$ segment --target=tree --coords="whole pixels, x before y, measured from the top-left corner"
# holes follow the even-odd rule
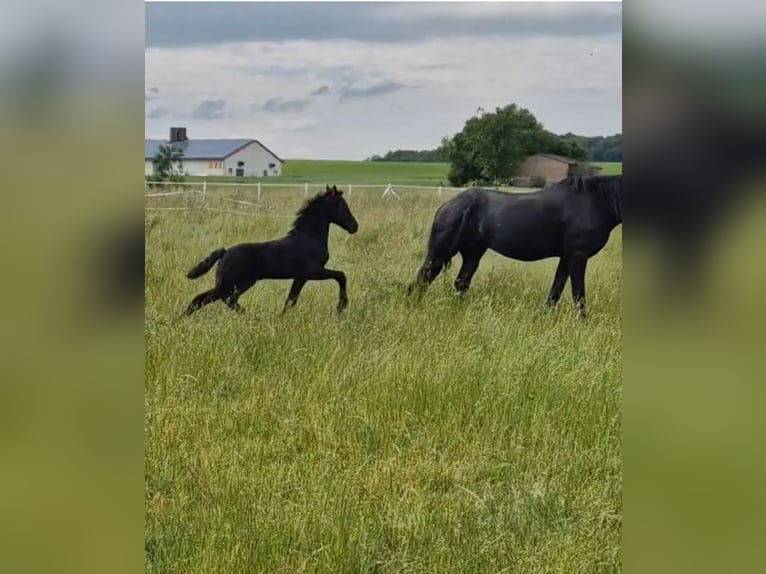
[[[513,103],[489,113],[479,107],[477,114],[467,120],[462,130],[451,138],[444,137],[439,151],[451,164],[448,178],[453,185],[462,186],[471,182],[496,185],[510,182],[522,161],[529,155],[537,153],[552,153],[569,156],[578,159],[584,157],[585,151],[582,147],[565,142],[558,136],[544,129],[531,112]]]
[[[153,159],[154,181],[179,181],[183,180],[183,149],[178,146],[170,144],[161,144]]]

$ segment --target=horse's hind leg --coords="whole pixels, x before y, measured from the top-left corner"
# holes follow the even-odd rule
[[[550,307],[555,306],[559,300],[567,281],[569,277],[569,268],[568,263],[563,256],[560,260],[555,272],[554,278],[546,304]]]
[[[408,286],[407,293],[409,295],[416,291],[418,295],[421,295],[427,286],[437,277],[444,267],[444,261],[432,259],[427,259],[418,271],[415,281]]]
[[[200,308],[219,299],[216,289],[214,288],[195,296],[183,314],[183,316],[188,316]]]
[[[478,254],[461,254],[463,259],[462,265],[454,284],[456,291],[460,294],[465,293],[469,287],[473,276],[478,268],[483,253]]]

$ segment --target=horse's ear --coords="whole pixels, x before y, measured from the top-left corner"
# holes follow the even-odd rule
[[[333,193],[337,195],[338,194],[338,190],[336,185],[333,185]]]
[[[330,186],[326,184],[326,192],[329,193],[331,192],[331,190]]]

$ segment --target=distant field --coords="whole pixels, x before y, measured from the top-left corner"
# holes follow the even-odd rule
[[[259,178],[255,177],[240,178],[239,181],[278,183],[335,183],[340,185],[347,184],[386,184],[438,186],[439,184],[448,185],[447,177],[449,163],[403,162],[375,162],[353,161],[309,160],[295,159],[286,161],[282,167],[282,175],[278,177]],[[210,177],[208,181],[227,181],[234,178],[220,177]]]
[[[286,161],[282,169],[283,175],[279,177],[258,178],[254,177],[240,178],[235,181],[279,183],[335,183],[339,185],[359,184],[384,185],[388,183],[403,185],[421,185],[428,186],[449,185],[447,178],[449,163],[403,162],[379,162],[312,160],[295,159]],[[622,163],[597,163],[604,166],[604,174],[617,174],[622,172]],[[235,179],[227,177],[210,177],[207,181],[229,181]],[[188,178],[192,180],[201,178]]]
[[[603,175],[613,175],[622,174],[622,162],[594,162],[595,164],[603,167]]]

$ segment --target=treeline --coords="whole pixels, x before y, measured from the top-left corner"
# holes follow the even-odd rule
[[[365,161],[412,162],[444,162],[445,160],[438,148],[433,150],[402,150],[388,151],[384,156],[374,155]]]
[[[576,159],[582,159],[593,162],[622,162],[622,133],[610,136],[582,136],[570,133],[560,136],[551,135],[553,140],[559,139],[548,153],[555,153]],[[384,156],[374,155],[365,161],[416,162],[443,162],[450,161],[443,154],[443,148],[439,148],[432,150],[401,150],[389,151]]]
[[[565,141],[573,142],[583,148],[586,152],[585,160],[595,162],[622,162],[622,134],[617,134],[610,136],[598,136],[590,137],[575,135],[577,134],[567,133],[560,137]]]

